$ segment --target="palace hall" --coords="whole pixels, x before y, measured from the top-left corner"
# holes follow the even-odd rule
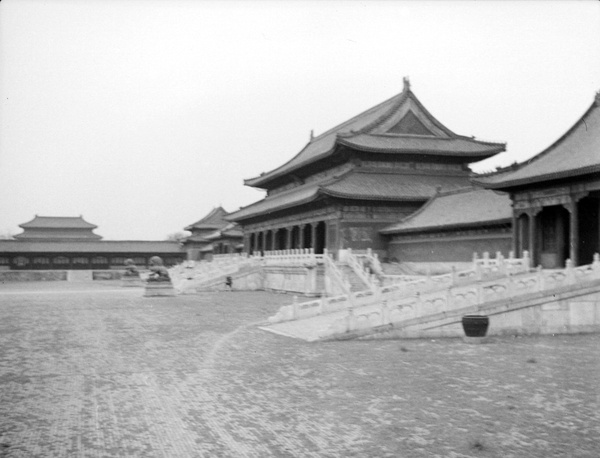
[[[489,158],[505,150],[505,144],[488,142],[454,133],[434,117],[421,103],[412,90],[406,77],[402,92],[370,109],[310,140],[300,152],[280,167],[245,181],[245,185],[266,190],[265,198],[228,215],[224,218],[239,224],[244,234],[244,252],[305,248],[313,248],[317,254],[326,249],[333,253],[346,248],[362,250],[369,248],[383,257],[388,256],[389,239],[394,230],[389,228],[413,214],[436,195],[471,188],[469,164]],[[388,227],[387,234],[380,232]]]

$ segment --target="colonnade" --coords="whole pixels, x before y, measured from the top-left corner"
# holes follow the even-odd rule
[[[563,267],[567,258],[572,260],[574,266],[590,263],[594,252],[600,246],[599,219],[600,210],[598,198],[588,197],[583,195],[569,197],[561,202],[550,202],[555,205],[543,205],[543,200],[535,206],[535,202],[527,208],[514,209],[513,218],[513,249],[520,257],[525,250],[529,251],[533,263],[545,267]]]
[[[244,236],[244,248],[247,253],[280,250],[295,249],[312,248],[316,254],[321,254],[326,247],[326,224],[323,220],[318,222],[307,223],[291,226],[282,227],[253,231],[248,231]]]

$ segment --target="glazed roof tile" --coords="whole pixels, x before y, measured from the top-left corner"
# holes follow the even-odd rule
[[[194,229],[217,229],[223,227],[229,223],[224,218],[228,213],[220,206],[215,208],[204,217],[200,220],[184,228],[186,231],[190,231]]]
[[[93,229],[98,227],[84,220],[82,216],[76,217],[70,217],[40,216],[36,215],[31,221],[18,225],[22,228],[42,228],[65,229]]]
[[[563,178],[600,172],[600,95],[596,95],[594,102],[579,120],[562,136],[555,142],[543,151],[524,163],[509,167],[491,175],[475,177],[473,181],[488,188],[499,189]]]
[[[0,242],[0,253],[36,252],[45,253],[137,253],[153,253],[157,254],[166,253],[178,253],[183,251],[178,242],[162,241],[100,241],[78,242],[43,242],[4,240]]]
[[[403,135],[401,142],[395,135],[363,135],[365,134],[347,138],[340,138],[339,143],[361,150],[384,153],[411,152],[422,154],[436,155],[463,156],[474,159],[480,155],[485,157],[489,157],[491,152],[493,154],[504,151],[504,145],[500,145],[492,143],[485,143],[468,138],[443,138],[427,136],[413,135]]]
[[[395,153],[400,154],[426,151],[430,154],[454,155],[471,161],[480,160],[505,150],[505,144],[484,142],[470,138],[457,135],[444,126],[426,110],[411,90],[406,78],[404,90],[399,94],[312,139],[296,156],[281,166],[269,172],[245,181],[246,185],[257,187],[266,187],[269,182],[307,165],[334,154],[337,144],[344,144],[360,150]],[[425,132],[432,135],[421,135]],[[381,134],[387,134],[384,139]]]
[[[460,227],[496,223],[506,223],[512,220],[512,209],[510,197],[506,194],[484,189],[468,188],[446,193],[441,193],[432,198],[428,203],[415,213],[398,223],[388,226],[379,232],[386,234],[407,233],[433,229]]]
[[[302,185],[296,188],[269,196],[259,201],[249,205],[229,214],[228,217],[231,221],[238,221],[264,213],[280,210],[287,208],[292,207],[313,201],[317,196],[319,188],[317,184]]]
[[[49,241],[54,240],[72,241],[83,240],[99,240],[103,238],[99,235],[95,234],[90,230],[80,231],[75,231],[71,229],[67,230],[63,228],[56,230],[39,230],[27,228],[23,233],[15,235],[14,238],[18,240],[45,240]],[[61,230],[64,232],[59,232]]]
[[[297,206],[313,201],[321,195],[328,195],[341,198],[361,200],[390,200],[425,201],[434,195],[439,185],[445,190],[459,189],[468,185],[468,178],[464,176],[444,176],[421,174],[409,174],[355,171],[335,180],[322,183],[313,183],[297,187],[287,191],[268,196],[264,199],[232,213],[227,217],[234,221],[238,221],[262,214]]]
[[[348,174],[335,182],[321,187],[321,192],[333,196],[356,199],[381,200],[412,200],[423,201],[431,198],[439,187],[444,190],[451,190],[461,188],[468,184],[468,179],[464,176],[442,176],[419,174],[407,174],[372,172],[358,172]]]

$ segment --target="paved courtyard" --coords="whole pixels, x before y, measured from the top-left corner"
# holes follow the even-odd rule
[[[315,344],[293,340],[257,329],[257,325],[292,297],[258,292],[211,293],[171,298],[143,298],[141,288],[122,288],[111,282],[80,283],[49,282],[0,285],[0,457],[490,457],[597,457],[600,449],[600,335],[586,335],[495,339],[486,345],[467,345],[458,340],[378,340]]]

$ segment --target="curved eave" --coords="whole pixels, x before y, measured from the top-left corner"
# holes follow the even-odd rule
[[[454,230],[462,228],[468,228],[486,226],[493,226],[512,223],[511,218],[504,218],[502,219],[483,221],[477,221],[464,223],[460,223],[437,226],[427,226],[404,229],[385,229],[378,231],[382,234],[387,235],[400,235],[427,232],[439,232],[445,230]]]
[[[484,177],[480,180],[472,179],[472,182],[490,189],[498,189],[516,187],[534,183],[573,177],[600,172],[600,164],[583,167],[514,179],[509,178],[514,175],[543,159],[568,138],[582,123],[586,125],[585,121],[595,108],[600,108],[600,101],[597,95],[594,101],[585,112],[567,131],[548,147],[524,163],[518,164],[514,170],[508,171],[504,170],[494,174]],[[501,175],[507,175],[506,179],[494,180]]]
[[[49,226],[33,224],[30,223],[34,223],[35,219],[25,223],[19,225],[17,226],[26,229],[54,229],[61,230],[65,229],[72,230],[93,230],[98,228],[98,226],[84,221],[85,225],[71,226]]]
[[[271,172],[262,176],[244,180],[244,185],[263,189],[267,188],[265,185],[281,177],[292,173],[310,164],[314,164],[314,163],[331,156],[336,152],[337,140],[333,147],[323,153],[315,156],[304,162],[301,162],[291,167],[286,168],[287,163]],[[304,149],[299,153],[300,155]],[[292,160],[296,158],[297,154]]]
[[[586,175],[596,173],[600,173],[600,164],[597,165],[584,167],[579,169],[563,171],[559,171],[542,175],[511,180],[509,179],[496,182],[489,182],[484,179],[480,180],[474,179],[470,180],[474,183],[489,189],[497,189],[512,188],[537,183]]]
[[[400,148],[378,147],[371,147],[355,143],[346,138],[339,138],[337,143],[351,148],[358,151],[376,153],[399,154],[412,154],[439,155],[447,157],[457,157],[463,159],[473,159],[473,162],[486,159],[491,157],[506,150],[506,144],[496,144],[488,150],[472,152],[464,152],[448,150],[438,150],[411,148],[412,149]]]
[[[367,200],[390,201],[399,201],[422,202],[426,201],[432,197],[430,196],[425,197],[413,196],[402,196],[398,195],[392,196],[378,196],[371,194],[364,194],[366,195],[345,193],[329,190],[325,188],[322,188],[319,190],[321,194],[331,196],[331,197],[342,198],[352,200]]]
[[[240,217],[236,217],[234,213],[240,213],[254,205],[259,205],[263,200],[242,209],[237,212],[234,212],[227,216],[228,221],[238,222],[257,217],[264,214],[268,214],[284,210],[309,203],[315,201],[318,197],[319,193],[315,191],[315,193],[309,197],[288,203],[275,206],[267,209],[263,211],[259,211],[245,215]]]

